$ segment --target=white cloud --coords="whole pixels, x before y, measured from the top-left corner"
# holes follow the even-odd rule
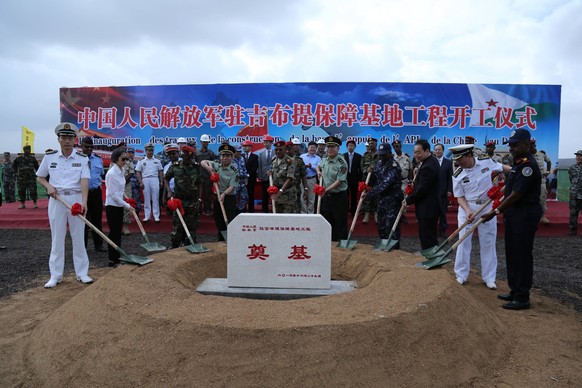
[[[90,86],[249,82],[328,82],[357,81],[562,84],[563,88],[560,157],[569,157],[579,147],[577,113],[582,94],[582,4],[581,0],[541,1],[518,0],[364,1],[331,0],[282,2],[269,0],[235,1],[169,0],[165,1],[107,0],[52,1],[24,0],[3,3],[0,19],[0,74],[3,92],[0,96],[0,112],[3,122],[0,131],[5,149],[15,152],[20,148],[20,127],[23,123],[36,132],[38,149],[57,145],[52,131],[59,119],[58,87]]]

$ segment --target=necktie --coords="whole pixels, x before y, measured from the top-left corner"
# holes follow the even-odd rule
[[[271,157],[270,150],[267,150],[267,161],[270,161],[271,159]]]
[[[353,154],[354,153],[350,153],[349,156],[349,167],[348,172],[351,173],[352,162]]]

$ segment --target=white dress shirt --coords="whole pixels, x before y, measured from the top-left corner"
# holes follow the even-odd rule
[[[105,178],[106,188],[106,193],[105,206],[123,207],[128,209],[132,206],[123,199],[125,187],[125,179],[123,171],[119,168],[117,164],[111,163],[110,167],[107,173]]]

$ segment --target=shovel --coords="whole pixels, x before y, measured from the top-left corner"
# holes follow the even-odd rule
[[[407,201],[403,200],[402,205],[388,237],[388,239],[380,239],[382,240],[374,245],[374,250],[387,252],[391,250],[398,242],[398,240],[392,240],[392,237],[395,231],[399,224],[400,219],[406,208],[406,202]]]
[[[180,209],[176,209],[175,212],[180,220],[184,230],[190,242],[190,244],[187,248],[188,251],[195,254],[208,252],[210,250],[209,249],[202,245],[194,242],[187,226],[180,211]]]
[[[276,214],[276,210],[275,201],[271,196],[272,208],[273,214]],[[273,186],[273,180],[272,175],[269,175],[269,178],[270,186]]]
[[[431,247],[421,251],[420,254],[426,258],[431,259],[441,256],[444,254],[443,248],[449,243],[451,242],[453,238],[457,236],[471,221],[467,220],[457,229],[442,243],[438,246]],[[476,218],[494,199],[489,199],[476,211],[475,216]],[[503,188],[500,190],[502,191],[505,189]]]
[[[138,225],[143,236],[146,241],[147,242],[139,245],[149,252],[163,251],[166,250],[166,247],[156,242],[150,242],[148,237],[140,220],[139,217],[136,212],[130,212],[134,214],[133,215]]]
[[[361,207],[366,195],[366,191],[364,191],[360,197],[353,219],[348,235],[347,240],[340,240],[337,246],[338,248],[349,249],[353,249],[357,242],[357,240],[352,240],[350,239],[355,227]],[[367,177],[365,183],[367,187],[371,177],[372,173],[368,171]]]
[[[434,256],[431,260],[428,260],[415,265],[420,268],[429,269],[439,267],[451,261],[448,257],[465,239],[472,235],[479,225],[483,222],[483,218],[478,219],[474,225],[469,229],[465,235],[464,235],[454,244],[446,251]]]
[[[82,215],[78,214],[77,216],[88,226],[99,235],[111,246],[121,255],[120,260],[125,262],[135,264],[144,265],[154,261],[149,258],[141,256],[135,255],[129,255],[125,252],[96,227],[91,223]],[[71,205],[66,202],[59,196],[56,194],[54,198],[60,202],[71,211]]]
[[[224,219],[226,225],[228,225],[228,220],[224,206],[224,205],[222,201],[218,200]],[[218,197],[220,197],[220,192],[219,187],[217,182],[214,182],[215,191]],[[227,232],[225,229],[224,231],[220,231],[220,232],[226,242],[227,240]]]
[[[321,204],[323,196],[322,195],[318,195],[318,199],[317,203],[316,214],[321,214],[320,212],[321,208]],[[323,186],[323,176],[321,176],[320,183],[321,186]]]

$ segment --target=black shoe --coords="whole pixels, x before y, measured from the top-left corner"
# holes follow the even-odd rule
[[[106,252],[108,251],[105,247],[101,246],[96,246],[95,249],[97,252]]]
[[[520,302],[515,300],[512,301],[501,306],[505,309],[514,310],[516,310],[529,309],[531,305],[529,301]]]
[[[122,263],[118,262],[109,261],[108,263],[108,267],[116,268]]]
[[[499,294],[497,297],[498,299],[510,302],[514,299],[513,298],[511,294]]]

